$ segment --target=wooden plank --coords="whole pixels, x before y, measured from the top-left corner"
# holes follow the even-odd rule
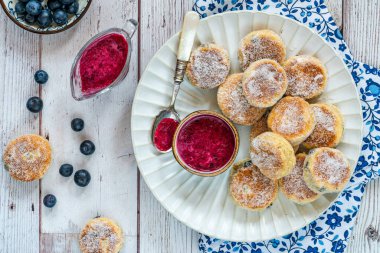
[[[0,147],[1,156],[7,143],[12,139],[23,134],[33,133],[38,134],[39,130],[39,119],[38,114],[33,114],[28,111],[25,106],[27,99],[32,96],[38,96],[39,92],[39,88],[34,82],[33,76],[39,65],[39,57],[38,52],[39,36],[25,31],[18,27],[7,17],[3,11],[0,11],[0,90],[1,97],[0,106],[0,128],[1,132],[0,139]],[[8,253],[31,252],[38,252],[39,240],[39,182],[26,183],[18,182],[10,178],[9,174],[3,169],[2,159],[0,159],[0,166],[2,170],[0,174],[0,252]]]
[[[174,252],[178,253],[187,252],[197,252],[197,248],[198,234],[179,222],[164,209],[154,197],[141,177],[140,190],[140,246],[139,251],[142,253],[169,253]],[[158,49],[173,35],[180,30],[181,25],[184,13],[191,9],[193,1],[185,0],[178,1],[172,0],[154,0],[150,1],[140,1],[141,16],[140,20],[141,24],[140,57],[140,75],[148,63]]]
[[[120,85],[110,92],[99,97],[80,102],[75,101],[71,96],[69,79],[71,66],[76,54],[86,41],[99,32],[112,27],[122,27],[129,18],[137,18],[137,1],[130,0],[116,1],[104,1],[93,1],[92,5],[83,20],[77,24],[75,28],[53,36],[44,37],[42,43],[42,66],[50,75],[50,80],[42,92],[42,96],[46,105],[43,113],[42,128],[43,134],[49,137],[54,150],[54,159],[52,168],[42,182],[42,196],[48,193],[56,194],[58,200],[57,204],[52,210],[42,207],[41,231],[43,233],[41,243],[42,252],[63,252],[59,245],[73,245],[77,243],[77,236],[63,236],[62,234],[77,234],[88,220],[98,215],[109,217],[118,222],[124,231],[126,244],[122,252],[137,252],[137,168],[133,155],[130,132],[130,112],[135,88],[137,84],[137,34],[133,37],[131,64],[128,77]],[[75,169],[86,169],[92,174],[92,181],[87,187],[81,188],[75,185],[72,177],[67,179],[59,175],[58,170],[62,163],[71,163]],[[92,140],[96,146],[95,154],[87,157],[81,154],[79,150],[80,143],[86,139]],[[70,124],[71,120],[76,117],[81,117],[85,122],[85,129],[79,133],[72,131]],[[74,246],[72,252],[77,252]]]
[[[357,0],[348,0],[344,2],[343,30],[344,36],[355,58],[361,61],[375,66],[380,68],[380,61],[379,57],[380,49],[379,45],[380,41],[379,29],[380,15],[380,0],[363,1]],[[361,205],[352,237],[347,250],[348,253],[365,252],[380,253],[380,237],[376,236],[380,229],[380,203],[378,200],[380,196],[380,182],[377,180],[370,183],[367,187]],[[369,234],[375,235],[370,236]]]

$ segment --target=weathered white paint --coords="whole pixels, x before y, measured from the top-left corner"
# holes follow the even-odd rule
[[[130,141],[130,108],[138,78],[151,58],[164,42],[180,29],[183,14],[191,9],[192,1],[158,0],[146,1],[128,0],[108,2],[95,1],[82,21],[74,28],[59,35],[41,36],[28,33],[17,27],[0,10],[0,92],[2,96],[0,104],[1,152],[11,138],[27,133],[38,133],[41,121],[41,133],[49,136],[54,149],[54,163],[41,185],[42,196],[49,191],[58,197],[58,205],[50,211],[42,207],[41,226],[41,240],[39,244],[39,183],[26,184],[15,182],[5,172],[0,173],[0,253],[27,252],[79,253],[77,234],[87,219],[99,214],[109,216],[118,221],[125,231],[126,246],[123,252],[136,252],[138,248],[142,253],[161,252],[197,252],[198,234],[177,221],[161,207],[138,174],[133,158],[133,152]],[[98,98],[83,102],[75,102],[71,97],[69,87],[69,72],[73,58],[84,42],[99,31],[116,26],[121,26],[126,19],[137,16],[140,12],[140,41],[138,49],[138,33],[134,38],[130,72],[127,79],[115,90]],[[363,1],[357,0],[327,0],[328,5],[339,26],[343,27],[344,35],[353,53],[358,59],[379,67],[379,33],[378,29],[380,0]],[[369,225],[380,230],[379,203],[380,182],[376,180],[367,187],[354,232],[347,252],[380,252],[380,242],[371,240],[364,234]],[[28,112],[25,108],[26,99],[39,93],[38,86],[33,83],[33,74],[40,65],[50,73],[49,83],[40,90],[45,106],[41,118]],[[71,179],[66,180],[58,174],[59,165],[65,162],[73,163],[75,169],[86,168],[92,173],[91,186],[80,190]],[[86,138],[93,140],[98,148],[92,157],[85,157],[79,153],[79,143]],[[86,124],[84,132],[74,133],[70,127],[70,120],[77,116],[82,117]]]

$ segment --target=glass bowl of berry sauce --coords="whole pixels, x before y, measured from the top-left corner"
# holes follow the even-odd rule
[[[126,76],[129,70],[129,64],[132,50],[131,43],[131,39],[136,29],[138,24],[136,20],[130,19],[123,28],[112,28],[98,34],[91,39],[84,45],[75,58],[71,71],[71,90],[73,98],[78,101],[90,98],[108,91],[120,83]]]
[[[238,152],[239,144],[239,135],[234,125],[224,116],[215,112],[206,110],[196,111],[190,114],[183,119],[177,128],[174,135],[172,148],[174,156],[178,163],[186,170],[195,175],[207,177],[219,175],[228,169],[234,161]]]

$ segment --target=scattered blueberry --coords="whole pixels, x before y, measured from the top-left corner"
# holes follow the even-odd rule
[[[67,5],[71,4],[76,0],[59,0],[63,5]]]
[[[37,113],[41,111],[43,107],[43,101],[38,97],[32,97],[28,99],[26,106],[28,110],[34,113]]]
[[[59,173],[64,177],[70,177],[72,175],[73,171],[73,166],[70,164],[65,164],[61,165],[61,166],[59,170]]]
[[[26,14],[25,19],[26,22],[30,24],[33,24],[36,20],[35,16],[34,16],[30,14]]]
[[[43,201],[43,203],[46,207],[50,208],[54,207],[57,201],[57,200],[55,196],[51,194],[47,194],[44,198]]]
[[[17,2],[15,6],[15,10],[17,14],[21,15],[26,13],[26,4],[22,2]]]
[[[76,118],[72,120],[71,123],[71,127],[74,131],[78,132],[82,130],[83,130],[84,126],[84,122],[83,120],[79,118]]]
[[[82,142],[80,146],[80,150],[82,154],[86,155],[90,155],[94,153],[95,149],[95,147],[94,143],[88,140],[86,140]]]
[[[76,2],[74,2],[66,7],[65,9],[67,13],[72,14],[76,14],[78,12],[79,8],[79,4],[76,0]]]
[[[68,17],[67,13],[62,10],[59,9],[57,10],[53,13],[53,18],[54,22],[58,25],[62,25],[67,23],[68,19]]]
[[[91,176],[87,170],[78,170],[74,175],[74,181],[78,186],[83,187],[87,186],[91,180]]]
[[[45,84],[48,80],[49,77],[46,71],[42,70],[38,70],[35,74],[34,77],[35,81],[40,84]],[[51,16],[50,17],[51,19]]]
[[[41,3],[35,0],[31,0],[33,1],[29,1],[26,5],[26,12],[31,15],[36,16],[37,16],[41,13],[42,9],[42,7]]]
[[[58,0],[48,0],[47,5],[50,10],[53,11],[62,7],[62,3]]]
[[[45,28],[51,25],[52,21],[52,15],[50,11],[51,10],[46,9],[44,11],[43,9],[40,15],[39,15],[37,19],[38,23],[41,27]],[[47,74],[46,75],[48,78]],[[40,78],[39,80],[41,80]],[[47,79],[46,80],[47,82]]]

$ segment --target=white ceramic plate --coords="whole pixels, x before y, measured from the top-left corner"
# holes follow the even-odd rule
[[[154,118],[160,111],[169,104],[172,90],[178,40],[178,33],[165,43],[148,65],[141,79],[136,92],[132,112],[132,133],[134,153],[142,175],[154,195],[167,210],[179,220],[196,231],[222,239],[236,241],[259,241],[283,236],[301,228],[316,219],[334,201],[338,194],[327,194],[310,204],[301,206],[289,201],[281,194],[271,207],[261,212],[251,212],[234,205],[228,191],[229,170],[218,176],[211,178],[205,178],[190,174],[178,164],[171,153],[163,154],[157,153],[152,145],[151,136],[151,129]],[[196,39],[196,46],[202,43],[213,42],[228,49],[231,59],[232,72],[240,72],[237,56],[238,44],[242,37],[251,31],[267,28],[280,34],[287,47],[287,57],[299,54],[314,55],[322,61],[328,70],[328,84],[325,92],[319,100],[334,104],[342,110],[345,120],[345,130],[342,143],[338,147],[349,159],[351,166],[355,167],[360,151],[362,124],[361,108],[356,89],[353,81],[343,62],[325,41],[307,27],[293,20],[277,15],[243,11],[223,13],[201,20]],[[201,90],[190,85],[188,81],[184,81],[176,103],[176,107],[182,118],[195,110],[204,109],[219,111],[216,101],[216,89],[207,91]],[[249,127],[238,126],[241,142],[237,160],[248,157],[249,135]]]

